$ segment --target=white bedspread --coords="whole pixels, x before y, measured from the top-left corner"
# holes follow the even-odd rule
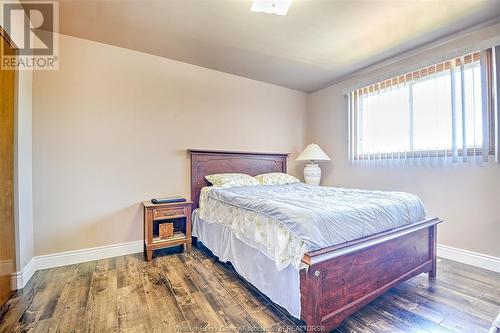
[[[193,226],[192,235],[196,237],[223,262],[230,262],[238,273],[240,275],[258,289],[275,303],[285,308],[289,313],[297,318],[300,318],[301,305],[300,300],[300,279],[299,270],[291,266],[289,266],[282,270],[278,270],[274,261],[269,258],[258,250],[249,246],[239,239],[236,236],[230,229],[220,224],[214,223],[208,223],[200,218],[197,209],[193,213]]]
[[[425,211],[421,200],[414,195],[401,192],[388,192],[312,186],[301,183],[277,186],[245,186],[226,188],[203,188],[200,198],[200,217],[209,223],[219,223],[231,229],[237,237],[248,245],[259,250],[276,263],[278,269],[282,269],[291,264],[297,268],[303,267],[301,261],[306,252],[311,251],[367,236],[425,219]]]

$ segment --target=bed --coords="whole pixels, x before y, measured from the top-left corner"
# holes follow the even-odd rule
[[[366,236],[352,239],[330,246],[321,247],[322,242],[311,239],[308,248],[314,249],[301,254],[300,265],[285,264],[277,270],[273,261],[255,246],[250,246],[228,227],[218,223],[208,223],[200,217],[198,207],[203,189],[210,185],[205,179],[206,175],[218,173],[243,173],[253,176],[264,173],[275,172],[287,172],[287,154],[237,152],[198,150],[188,150],[191,157],[191,197],[194,204],[193,229],[195,233],[212,252],[222,261],[230,261],[238,272],[242,276],[258,288],[272,300],[284,307],[294,316],[304,321],[310,330],[331,330],[336,327],[345,319],[394,285],[425,272],[432,278],[436,276],[436,240],[437,224],[442,221],[437,218],[418,220],[379,232],[374,231]],[[246,261],[240,258],[253,258]]]

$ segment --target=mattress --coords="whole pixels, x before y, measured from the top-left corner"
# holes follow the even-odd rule
[[[301,306],[300,299],[300,281],[299,270],[291,266],[281,270],[277,269],[275,262],[258,250],[249,246],[242,241],[228,228],[220,224],[214,223],[208,223],[199,217],[198,209],[193,212],[192,221],[192,235],[196,237],[223,262],[230,262],[238,273],[242,277],[253,285],[275,303],[286,309],[289,313],[299,319]]]
[[[244,186],[225,188],[206,187],[201,190],[199,216],[208,223],[218,223],[231,230],[237,238],[249,246],[258,250],[274,262],[279,271],[291,265],[299,270],[304,265],[301,261],[305,253],[368,236],[425,219],[425,210],[421,200],[417,196],[402,192],[371,191],[331,187],[313,186],[301,183],[284,185],[270,186]]]

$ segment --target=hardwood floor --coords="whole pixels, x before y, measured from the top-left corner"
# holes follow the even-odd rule
[[[229,265],[220,264],[205,248],[193,248],[190,254],[178,253],[177,249],[164,250],[153,262],[148,263],[143,260],[142,254],[130,255],[40,271],[36,272],[32,279],[22,291],[15,294],[0,310],[0,332],[177,332],[201,331],[217,332],[221,326],[228,333],[227,327],[248,331],[297,332],[297,321],[287,316],[283,310],[274,305],[237,275]],[[426,275],[420,275],[392,289],[348,319],[334,332],[486,332],[500,309],[500,274],[494,273],[447,260],[440,260],[438,264],[438,278],[429,282]]]

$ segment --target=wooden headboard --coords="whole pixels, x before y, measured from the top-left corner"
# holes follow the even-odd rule
[[[188,152],[191,157],[191,199],[193,203],[193,209],[198,208],[200,192],[202,187],[211,185],[205,178],[206,175],[218,173],[244,173],[253,176],[264,173],[275,172],[287,172],[287,163],[288,153],[261,153],[247,152],[225,151],[201,150],[189,149]]]

